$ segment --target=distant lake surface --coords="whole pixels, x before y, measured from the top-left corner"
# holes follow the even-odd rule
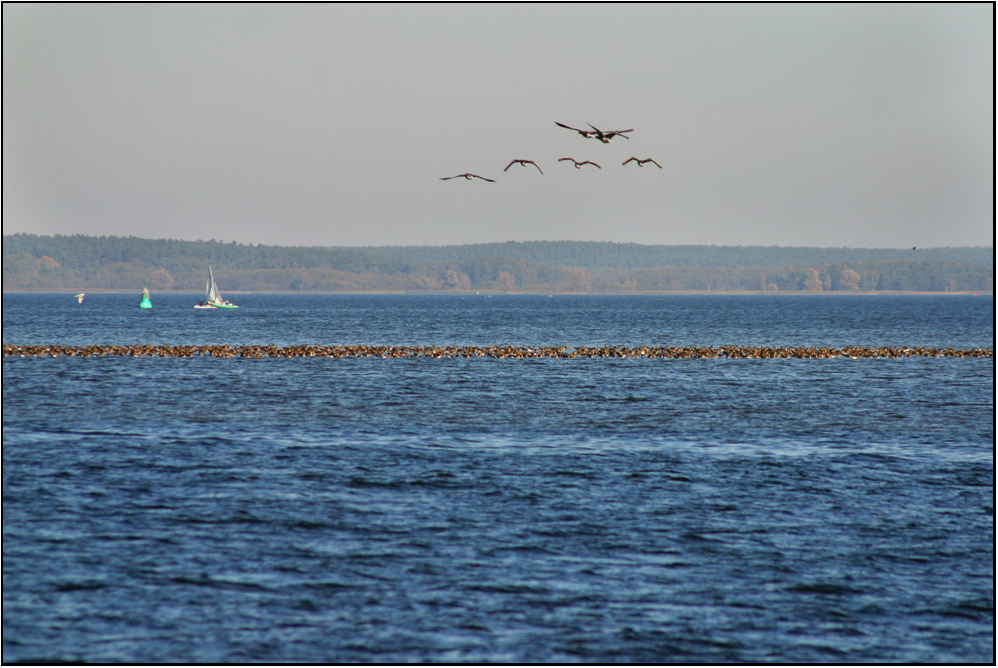
[[[3,357],[3,661],[172,662],[569,662],[991,663],[994,650],[994,358],[812,359],[508,359]],[[198,295],[154,293],[152,310],[139,310],[139,294],[89,293],[81,305],[70,294],[3,294],[3,344],[679,346],[885,346],[994,348],[994,296],[545,295],[227,295],[239,310],[195,311]]]

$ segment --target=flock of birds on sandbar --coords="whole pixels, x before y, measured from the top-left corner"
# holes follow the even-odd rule
[[[576,132],[586,139],[594,139],[605,144],[609,144],[615,136],[630,140],[627,133],[634,132],[633,128],[624,130],[600,130],[591,124],[587,123],[590,129],[580,129],[554,121],[557,126]],[[568,156],[558,158],[558,162],[571,162],[576,169],[580,169],[587,165],[602,169],[600,165],[591,160],[580,161]],[[463,178],[469,180],[478,179],[492,183],[496,182],[495,179],[488,178],[469,172],[442,178],[439,180],[447,180]],[[515,163],[524,166],[533,165],[542,176],[544,172],[534,160],[524,159],[512,159],[502,172],[508,171]],[[635,156],[631,156],[621,164],[626,166],[631,161],[642,167],[650,162],[662,170],[662,165],[652,158],[639,159]]]
[[[301,344],[284,347],[253,345],[93,345],[79,346],[2,344],[3,357],[104,357],[108,356],[189,358],[193,357],[254,358],[277,357],[293,358],[302,357],[352,358],[360,357],[445,359],[484,357],[501,359],[574,358],[710,359],[715,358],[752,359],[788,359],[940,357],[994,357],[993,350],[913,347],[879,347],[847,346],[843,348],[731,346],[712,347],[608,346],[548,346],[530,347],[493,345],[477,346],[306,345]]]

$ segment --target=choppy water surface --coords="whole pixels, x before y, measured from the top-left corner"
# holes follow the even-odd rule
[[[184,662],[468,661],[473,662],[992,662],[994,653],[994,359],[954,358],[770,360],[266,358],[62,358],[3,358],[3,661]],[[90,294],[81,306],[68,295],[3,295],[3,342],[73,344],[721,345],[994,347],[993,297],[697,297],[240,295],[238,312],[193,311],[194,296],[153,294],[154,310],[139,311],[137,295]]]

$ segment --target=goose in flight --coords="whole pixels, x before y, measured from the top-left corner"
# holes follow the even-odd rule
[[[581,135],[586,138],[596,138],[597,134],[596,132],[589,130],[583,130],[575,128],[562,124],[556,121],[555,124],[563,128],[572,130],[577,132]]]
[[[623,133],[633,132],[633,129],[617,131],[601,131],[591,124],[587,123],[594,131],[593,136],[603,143],[611,143],[612,138],[618,135],[626,139],[630,139]]]
[[[529,160],[513,159],[507,166],[503,171],[507,171],[513,164],[518,163],[522,166],[527,166],[525,165],[531,164],[535,166],[542,175],[544,173],[537,164],[533,160]]]
[[[592,161],[588,160],[580,162],[575,160],[570,157],[563,157],[558,159],[561,161],[570,161],[574,163],[575,168],[580,169],[583,165],[590,164],[600,169],[602,168],[596,163]]]
[[[661,169],[663,167],[653,159],[650,158],[642,160],[632,156],[623,162],[622,165],[625,165],[632,161],[636,161],[639,166],[643,167],[645,163],[650,162],[655,165]]]
[[[440,180],[448,180],[462,177],[468,180],[471,180],[475,178],[490,182],[495,182],[494,180],[479,176],[474,174],[469,173],[465,173],[450,177],[441,177]]]

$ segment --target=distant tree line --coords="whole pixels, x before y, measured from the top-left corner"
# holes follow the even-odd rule
[[[555,292],[708,291],[992,291],[994,279],[993,248],[943,248],[919,250],[703,246],[653,246],[591,242],[516,242],[434,247],[284,247],[210,241],[152,240],[133,237],[15,235],[3,236],[3,290],[136,289],[147,284],[158,290],[201,290],[210,264],[224,291],[455,291],[470,290]]]
[[[813,266],[843,262],[865,262],[891,260],[966,262],[994,267],[993,248],[970,247],[886,249],[759,246],[647,245],[631,243],[562,241],[511,242],[442,246],[405,246],[359,247],[350,249],[357,252],[413,262],[468,260],[483,257],[491,257],[526,260],[554,266],[600,269],[605,268],[626,269],[671,266],[681,267],[798,266]]]

